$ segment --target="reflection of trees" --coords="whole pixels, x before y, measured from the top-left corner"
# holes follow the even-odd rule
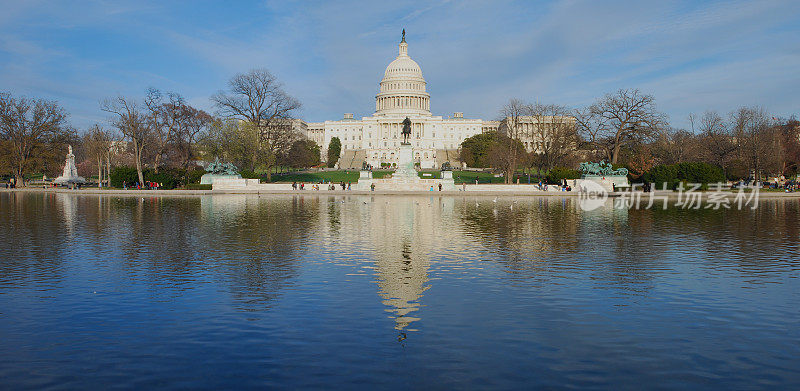
[[[560,266],[552,262],[558,258],[573,257],[581,252],[578,233],[580,216],[569,200],[548,197],[538,198],[501,199],[495,202],[490,198],[477,198],[465,201],[457,207],[465,231],[479,241],[497,257],[493,260],[505,266],[514,279],[545,278],[547,269]]]
[[[231,195],[203,198],[207,224],[202,224],[201,241],[207,248],[205,262],[217,264],[223,279],[227,281],[236,300],[248,311],[268,308],[270,302],[276,298],[282,288],[291,284],[291,280],[296,277],[300,261],[297,249],[305,248],[309,233],[317,228],[317,216],[319,212],[318,199],[298,197],[273,197],[267,198]]]
[[[746,209],[740,210],[709,209],[687,210],[672,205],[666,210],[657,209],[638,212],[641,220],[648,219],[652,222],[646,226],[630,223],[632,234],[649,238],[657,253],[668,253],[678,257],[690,256],[698,259],[711,270],[718,271],[732,267],[739,273],[745,274],[755,282],[759,279],[770,278],[776,273],[788,272],[787,263],[800,266],[800,262],[795,256],[777,260],[774,254],[796,254],[799,248],[798,243],[800,226],[797,222],[800,217],[799,207],[796,200],[776,199],[778,200],[761,200],[757,210]]]
[[[655,277],[664,273],[674,273],[677,263],[687,258],[696,259],[711,272],[720,273],[730,269],[753,278],[752,282],[785,272],[786,262],[800,264],[794,257],[775,261],[774,253],[796,253],[798,249],[798,218],[800,214],[798,204],[791,200],[762,200],[758,210],[737,210],[683,209],[672,204],[667,208],[616,210],[610,201],[606,206],[590,212],[581,211],[572,199],[567,199],[563,208],[560,199],[531,199],[514,204],[510,201],[477,198],[458,207],[466,232],[473,234],[491,252],[488,257],[506,267],[513,282],[539,283],[552,277],[587,278],[597,286],[626,290],[633,293],[649,290],[653,286]]]
[[[69,234],[63,229],[64,205],[57,203],[55,194],[6,192],[0,194],[0,245],[3,253],[0,262],[0,289],[5,288],[18,287],[25,282],[36,283],[41,282],[56,283],[62,279],[63,274],[64,252],[69,241]]]
[[[88,270],[102,268],[106,281],[90,282],[112,289],[130,284],[143,283],[151,286],[154,295],[181,295],[186,291],[202,287],[204,282],[219,280],[228,288],[237,304],[248,310],[264,309],[298,273],[298,249],[305,249],[304,238],[316,227],[317,201],[289,197],[263,198],[249,196],[169,197],[60,194],[40,193],[0,193],[0,243],[8,253],[0,263],[0,282],[9,281],[9,286],[18,286],[27,279],[52,282],[60,280],[65,260],[70,260],[70,266]]]
[[[646,258],[641,256],[640,242],[632,240],[627,224],[628,211],[611,209],[612,203],[591,212],[584,212],[579,209],[575,199],[571,197],[542,197],[533,198],[501,199],[494,203],[492,199],[480,198],[466,202],[461,209],[461,219],[468,232],[473,232],[486,248],[491,249],[490,259],[506,267],[512,282],[537,285],[558,282],[558,278],[587,279],[594,284],[608,284],[636,291],[643,289],[644,283],[652,279],[652,266]]]

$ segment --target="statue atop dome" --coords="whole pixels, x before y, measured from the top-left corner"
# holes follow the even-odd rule
[[[406,42],[405,37],[405,29],[403,29],[402,32],[402,38],[401,43],[405,43]]]

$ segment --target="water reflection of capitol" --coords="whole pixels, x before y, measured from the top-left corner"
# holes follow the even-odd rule
[[[338,216],[342,229],[333,236],[347,242],[363,240],[363,248],[371,248],[374,252],[374,270],[379,288],[379,294],[395,322],[395,329],[401,332],[414,322],[421,319],[416,314],[422,305],[421,300],[425,291],[429,288],[429,272],[432,256],[446,244],[447,238],[453,232],[448,232],[446,222],[452,221],[454,200],[450,197],[347,197],[347,201],[342,205],[344,209],[353,207],[355,213],[342,213]]]
[[[421,300],[429,285],[430,257],[449,242],[448,222],[452,228],[454,197],[419,197],[321,196],[317,197],[284,198],[277,201],[296,202],[301,199],[305,208],[316,209],[317,223],[312,229],[316,238],[326,243],[352,243],[362,251],[372,252],[373,263],[372,267],[379,288],[378,293],[395,323],[395,329],[402,332],[420,317],[415,315],[422,305]],[[255,208],[262,208],[276,205],[262,198],[243,195],[229,195],[204,199],[206,217],[225,216],[229,218]]]

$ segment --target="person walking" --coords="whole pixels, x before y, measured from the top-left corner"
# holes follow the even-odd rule
[[[439,183],[438,185],[438,189],[441,193],[443,187],[441,183]]]

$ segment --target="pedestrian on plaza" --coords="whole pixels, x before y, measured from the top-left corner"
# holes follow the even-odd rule
[[[373,182],[370,186],[371,191],[374,191],[375,189],[375,185]]]
[[[441,193],[443,187],[441,183],[439,183],[438,185],[438,189]]]
[[[352,182],[348,182],[347,187],[348,192],[350,189],[351,191],[351,186]]]

